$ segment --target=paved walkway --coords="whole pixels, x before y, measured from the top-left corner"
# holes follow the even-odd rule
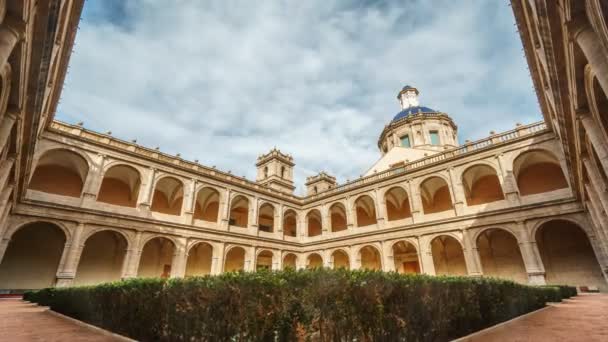
[[[584,341],[588,342],[597,341],[608,342],[608,294],[583,294],[555,305],[538,313],[534,313],[525,317],[469,339],[466,341],[490,341],[494,342],[505,341],[513,342],[520,341]]]
[[[13,342],[32,341],[93,341],[97,342],[104,341],[118,341],[115,338],[76,324],[68,320],[52,315],[43,308],[30,304],[24,302],[18,299],[0,299],[0,342],[9,341]]]

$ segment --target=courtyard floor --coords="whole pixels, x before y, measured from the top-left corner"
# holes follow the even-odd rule
[[[53,315],[43,308],[22,301],[18,299],[0,299],[0,341],[22,342],[27,341],[93,341],[97,342],[104,341],[119,341],[111,336],[105,335],[100,332],[81,326],[70,321]]]
[[[608,342],[608,294],[583,294],[547,308],[538,313],[534,313],[510,323],[505,324],[499,327],[465,340],[466,341],[489,341],[493,342],[506,341],[512,342],[521,341],[583,341],[587,342],[596,341]]]
[[[584,294],[512,322],[503,325],[490,331],[473,336],[464,341],[603,341],[608,341],[608,294]],[[0,341],[18,342],[23,341],[119,341],[117,339],[51,314],[44,308],[29,304],[17,299],[0,299]]]

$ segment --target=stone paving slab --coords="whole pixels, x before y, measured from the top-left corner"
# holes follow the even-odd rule
[[[554,304],[549,308],[514,321],[480,334],[464,339],[464,341],[487,342],[517,342],[532,341],[536,342],[549,341],[553,342],[566,341],[604,342],[608,341],[608,294],[583,294],[558,304]]]
[[[63,341],[108,342],[120,341],[113,337],[77,324],[57,316],[51,314],[44,308],[24,302],[19,299],[0,299],[0,341],[20,342],[31,341]]]

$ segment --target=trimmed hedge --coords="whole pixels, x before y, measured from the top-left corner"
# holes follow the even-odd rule
[[[403,275],[373,271],[356,271],[318,269],[309,271],[293,271],[245,273],[229,273],[221,275],[168,280],[154,279],[135,279],[87,287],[53,288],[27,293],[24,299],[48,306],[55,311],[141,341],[280,341],[303,340],[336,341],[429,341],[446,340],[459,337],[545,306],[546,301],[561,301],[561,290],[556,287],[532,287],[492,278],[436,277],[421,275]]]

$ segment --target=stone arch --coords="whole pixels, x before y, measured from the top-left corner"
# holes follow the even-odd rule
[[[0,84],[0,115],[4,115],[7,110],[11,89],[12,69],[10,63],[5,63],[0,72],[1,83]]]
[[[249,215],[250,201],[246,196],[242,195],[236,195],[231,202],[229,224],[238,227],[247,228],[249,220]]]
[[[519,191],[522,196],[541,193],[566,188],[568,188],[568,183],[558,160],[552,152],[542,149],[533,149],[521,153],[514,159],[513,166],[513,170]]]
[[[172,176],[164,176],[157,180],[153,193],[153,197],[152,201],[151,210],[157,212],[170,215],[181,215],[182,205],[184,193],[184,186],[182,181]]]
[[[42,154],[38,160],[34,171],[29,183],[29,189],[66,196],[75,197],[80,197],[89,171],[89,164],[86,158],[79,153],[66,149],[59,148],[48,150]]]
[[[240,246],[233,246],[227,250],[225,258],[224,268],[224,272],[233,272],[244,271],[245,269],[246,250]]]
[[[297,256],[293,253],[288,253],[284,255],[283,260],[283,268],[284,270],[289,268],[294,270],[297,269]]]
[[[258,212],[258,230],[271,233],[274,232],[275,222],[275,206],[267,202],[260,205]]]
[[[308,212],[306,216],[306,220],[307,232],[309,237],[322,235],[322,219],[321,212],[317,209],[313,209]]]
[[[212,273],[213,254],[214,250],[213,245],[207,242],[202,241],[198,241],[193,244],[189,247],[188,253],[185,272],[185,276],[199,276],[208,275]]]
[[[36,289],[48,287],[55,285],[57,270],[63,255],[64,247],[68,237],[65,232],[65,228],[51,222],[34,220],[15,227],[7,236],[10,240],[5,253],[0,263],[0,289]]]
[[[412,216],[411,209],[409,201],[409,197],[407,191],[400,186],[394,186],[386,191],[384,195],[386,206],[387,213],[387,217],[388,221],[394,221],[403,219],[408,218]]]
[[[504,199],[503,191],[495,168],[486,164],[476,164],[466,168],[462,174],[462,182],[464,189],[466,202],[468,206],[494,202]]]
[[[463,248],[461,242],[453,236],[448,234],[441,234],[431,240],[430,244],[436,275],[467,275],[467,271]]]
[[[206,186],[200,189],[197,193],[195,203],[193,218],[210,222],[217,222],[219,218],[219,214],[220,192],[216,189],[212,187]]]
[[[533,230],[534,237],[545,269],[545,276],[548,284],[564,284],[576,286],[594,286],[606,291],[608,287],[602,275],[601,269],[586,231],[576,221],[565,219],[554,219],[544,221]]]
[[[134,207],[136,206],[140,189],[141,179],[140,172],[134,167],[124,164],[118,164],[112,166],[105,171],[103,178],[97,197],[97,201],[121,206]]]
[[[378,248],[372,245],[366,245],[359,248],[358,253],[358,257],[360,261],[360,269],[377,270],[382,270],[382,258],[380,252]]]
[[[100,229],[89,235],[84,242],[83,249],[76,272],[74,280],[74,285],[91,285],[100,283],[121,280],[122,270],[129,243],[125,235],[112,229]]]
[[[272,270],[273,268],[273,262],[274,254],[272,251],[264,249],[258,252],[256,258],[256,271],[265,270]]]
[[[424,214],[437,213],[453,209],[453,205],[449,187],[447,182],[443,177],[437,176],[430,176],[420,183],[420,194],[422,198],[422,203]]]
[[[297,236],[297,214],[295,210],[291,209],[287,209],[284,213],[283,218],[283,232],[284,236],[288,236],[295,237]]]
[[[484,276],[497,277],[512,280],[521,283],[527,283],[527,274],[517,238],[510,230],[501,228],[486,228],[476,234],[475,240]]]
[[[138,269],[138,277],[154,277],[169,278],[171,274],[176,248],[176,243],[169,237],[156,235],[150,237],[143,242],[143,246]]]
[[[356,218],[357,226],[360,227],[377,224],[377,220],[375,202],[371,196],[367,195],[360,195],[354,202],[354,206],[356,213]]]
[[[306,268],[309,269],[322,268],[323,266],[323,259],[321,255],[317,253],[311,253],[307,256],[306,261]]]
[[[409,241],[405,240],[399,240],[392,244],[391,249],[393,256],[394,268],[396,272],[404,274],[420,274],[420,266],[418,253],[415,245]]]
[[[332,252],[331,257],[331,264],[333,269],[340,269],[338,268],[350,269],[350,258],[347,252],[341,249],[337,249]]]
[[[585,68],[585,86],[584,84],[585,93],[591,114],[594,118],[596,123],[598,123],[605,137],[608,137],[608,117],[604,114],[608,112],[608,99],[591,67],[588,63]]]
[[[347,229],[347,215],[346,208],[342,202],[336,202],[329,208],[329,212],[331,225],[331,231],[334,232],[342,231]]]

